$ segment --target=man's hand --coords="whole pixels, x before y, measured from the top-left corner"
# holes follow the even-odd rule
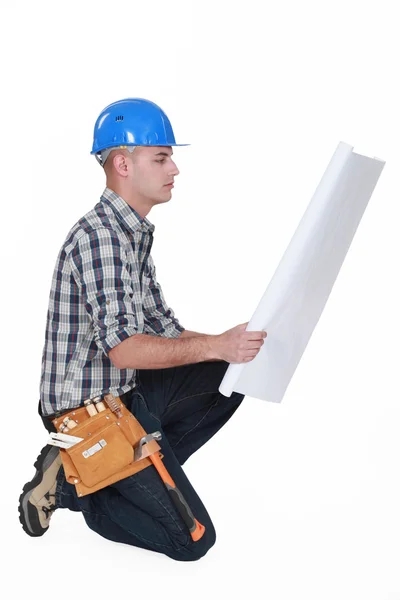
[[[219,335],[210,337],[210,344],[213,353],[218,358],[230,363],[244,363],[249,362],[255,358],[264,342],[264,338],[268,335],[265,331],[246,331],[248,322],[235,327]]]

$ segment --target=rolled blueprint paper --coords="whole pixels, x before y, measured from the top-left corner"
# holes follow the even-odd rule
[[[257,356],[250,363],[230,364],[218,390],[228,398],[234,391],[257,398],[274,402],[281,402],[292,377],[298,365],[327,301],[366,207],[385,164],[382,160],[354,153],[350,145],[340,141],[301,221],[247,327],[248,331],[267,331],[268,335]]]

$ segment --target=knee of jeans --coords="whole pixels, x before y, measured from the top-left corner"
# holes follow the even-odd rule
[[[246,395],[236,392],[232,392],[231,396],[229,398],[225,398],[225,400],[229,401],[232,404],[234,404],[238,406],[241,404],[245,396]]]
[[[196,561],[205,556],[215,543],[216,541],[216,535],[215,528],[210,520],[202,537],[197,542],[193,541],[179,551],[174,557],[176,560],[185,561]]]

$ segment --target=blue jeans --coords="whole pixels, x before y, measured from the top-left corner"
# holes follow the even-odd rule
[[[55,506],[81,512],[89,528],[107,539],[166,554],[172,559],[184,561],[198,560],[214,545],[216,538],[214,526],[206,509],[181,467],[191,455],[210,439],[230,418],[242,402],[244,395],[234,392],[229,399],[217,391],[228,365],[225,361],[205,362],[165,369],[136,371],[137,386],[123,398],[126,406],[136,417],[147,433],[159,430],[163,436],[160,443],[164,463],[172,478],[182,493],[197,520],[205,526],[205,533],[199,541],[194,542],[186,525],[172,502],[164,484],[154,466],[152,465],[133,475],[92,494],[78,498],[74,486],[66,482],[63,469],[59,472]],[[215,462],[205,467],[216,470],[223,467],[223,457],[216,457]]]

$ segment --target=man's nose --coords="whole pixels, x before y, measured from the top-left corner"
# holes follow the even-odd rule
[[[175,161],[171,161],[172,165],[171,166],[170,174],[174,176],[180,175],[179,174],[180,172],[177,166],[174,162]]]

